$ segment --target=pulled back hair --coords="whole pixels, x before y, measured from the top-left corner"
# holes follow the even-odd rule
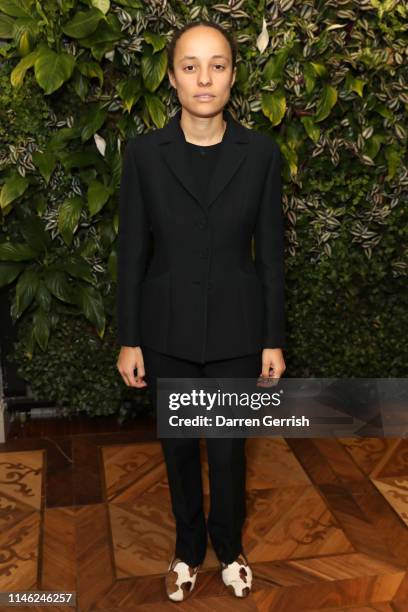
[[[219,24],[210,20],[196,20],[198,21],[193,21],[186,24],[181,28],[175,31],[166,48],[168,60],[168,68],[174,75],[174,58],[176,43],[183,33],[192,28],[199,26],[211,27],[219,31],[226,39],[230,46],[232,58],[232,67],[233,69],[236,65],[238,50],[238,46],[236,41],[232,34]]]

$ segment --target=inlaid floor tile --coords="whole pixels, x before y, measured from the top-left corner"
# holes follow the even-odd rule
[[[353,437],[351,438],[340,438],[338,441],[346,450],[350,454],[354,461],[366,475],[370,475],[376,467],[389,457],[392,452],[399,444],[399,439],[391,438],[361,438]]]
[[[322,499],[312,486],[299,486],[247,492],[247,512],[250,517],[243,535],[244,543],[248,552],[248,557],[252,562],[294,558],[297,557],[326,555],[330,553],[349,552],[355,550],[337,521],[324,503]]]
[[[404,523],[408,526],[408,475],[399,477],[377,478],[371,480],[377,488]]]
[[[311,481],[285,440],[282,438],[251,438],[246,441],[247,463],[247,489],[267,489],[300,485],[310,485]]]
[[[0,494],[4,494],[13,499],[22,502],[25,506],[29,506],[34,510],[40,510],[41,506],[41,497],[42,475],[44,456],[43,451],[29,451],[25,452],[4,452],[0,453]]]
[[[167,507],[158,507],[145,504],[140,500],[133,503],[109,504],[110,523],[112,532],[116,574],[117,578],[159,574],[165,572],[174,546],[174,522]]]
[[[160,478],[165,476],[165,465],[161,448],[160,441],[142,443],[134,444],[105,446],[101,448],[106,488],[106,500],[118,502],[128,500],[137,499],[143,491],[141,484],[145,487],[155,483]],[[146,474],[148,483],[142,478]]]
[[[35,590],[35,586],[37,582],[38,562],[40,531],[40,516],[39,512],[33,511],[1,533],[0,538],[0,589],[3,593],[4,591],[27,590]]]
[[[42,498],[43,474],[43,465],[44,455],[43,451],[30,451],[20,452],[0,452],[0,591],[27,590],[32,590],[37,580]]]

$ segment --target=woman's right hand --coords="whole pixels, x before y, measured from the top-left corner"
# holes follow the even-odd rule
[[[117,367],[124,381],[127,386],[140,388],[148,386],[146,382],[142,379],[145,375],[144,363],[142,351],[140,346],[134,347],[122,346],[117,361]],[[137,371],[137,376],[135,377],[134,372],[135,368]]]

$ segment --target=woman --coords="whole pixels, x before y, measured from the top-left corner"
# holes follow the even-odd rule
[[[130,139],[125,150],[120,191],[120,215],[118,249],[118,340],[121,347],[117,367],[126,384],[133,387],[149,387],[155,405],[157,377],[280,377],[285,369],[282,349],[284,341],[283,217],[281,208],[280,155],[278,144],[267,135],[245,128],[225,110],[236,75],[236,45],[229,33],[216,23],[202,21],[189,24],[176,32],[168,47],[168,75],[182,108],[164,127]],[[207,525],[213,547],[220,562],[222,579],[235,596],[247,596],[252,587],[252,572],[242,548],[241,533],[245,517],[245,438],[225,439],[206,438],[209,472],[211,506]],[[174,601],[181,601],[191,594],[206,552],[207,532],[203,507],[199,439],[161,439],[166,465],[176,529],[176,545],[166,578],[167,595]],[[255,238],[255,264],[251,255],[251,235]],[[148,263],[151,234],[154,246],[152,259]]]

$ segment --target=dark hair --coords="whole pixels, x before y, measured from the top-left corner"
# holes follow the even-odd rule
[[[236,64],[238,51],[238,46],[236,41],[232,34],[219,24],[213,21],[207,20],[196,20],[198,21],[193,21],[186,24],[181,28],[175,31],[170,41],[167,45],[168,69],[174,74],[174,59],[175,49],[177,41],[185,31],[198,26],[202,26],[211,27],[219,31],[227,40],[231,49],[232,59],[232,68],[234,68]]]

